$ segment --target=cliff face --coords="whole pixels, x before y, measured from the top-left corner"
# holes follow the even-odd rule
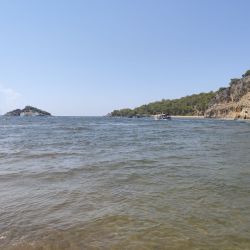
[[[210,103],[208,108],[205,112],[205,118],[229,118],[238,119],[236,118],[245,119],[250,119],[250,75],[247,75],[240,79],[232,79],[228,88],[221,88],[217,93]]]
[[[9,112],[4,115],[8,116],[50,116],[51,114],[45,111],[35,108],[31,106],[27,106],[23,109],[17,109]]]

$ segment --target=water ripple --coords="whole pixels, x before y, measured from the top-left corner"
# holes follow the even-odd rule
[[[161,249],[199,249],[203,250],[216,249],[234,250],[250,249],[250,173],[249,169],[250,155],[250,124],[235,121],[195,120],[182,119],[167,121],[155,121],[148,119],[125,119],[85,117],[15,118],[0,117],[0,126],[0,249],[24,250],[35,249]]]

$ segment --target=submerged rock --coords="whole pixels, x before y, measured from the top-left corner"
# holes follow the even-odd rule
[[[39,109],[31,106],[27,106],[23,109],[17,109],[9,112],[4,115],[6,116],[51,116],[51,114],[50,113]]]

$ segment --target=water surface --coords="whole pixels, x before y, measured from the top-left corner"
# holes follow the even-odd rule
[[[146,119],[125,119],[85,117],[0,117],[0,249],[14,250],[25,249],[61,249],[187,249],[229,249],[250,249],[250,123],[245,122],[229,121],[179,119],[170,121],[157,121]]]

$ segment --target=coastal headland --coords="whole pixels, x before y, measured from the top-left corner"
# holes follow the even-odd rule
[[[165,99],[140,106],[133,109],[127,108],[116,110],[110,113],[110,116],[115,117],[138,117],[136,118],[151,116],[163,113],[165,114],[169,114],[173,117],[178,118],[207,118],[230,119],[250,119],[250,69],[240,78],[231,79],[228,87],[223,87],[216,91],[212,91],[208,93],[195,94],[177,99],[169,100],[170,99]]]

